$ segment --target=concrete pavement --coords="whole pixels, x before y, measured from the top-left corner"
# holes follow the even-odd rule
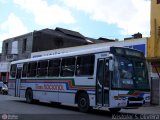
[[[121,113],[127,113],[131,114],[129,113],[134,114],[159,114],[160,116],[160,105],[149,105],[141,107],[137,108],[133,108],[123,109],[122,108]]]

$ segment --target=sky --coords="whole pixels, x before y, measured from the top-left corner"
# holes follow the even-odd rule
[[[96,38],[103,37],[111,39],[117,39],[121,40],[126,37],[130,37],[134,34],[139,32],[143,34],[143,37],[150,37],[150,0],[0,0],[0,48],[1,50],[3,40],[27,33],[32,32],[35,30],[39,30],[47,28],[54,29],[58,27],[76,31],[87,37]]]

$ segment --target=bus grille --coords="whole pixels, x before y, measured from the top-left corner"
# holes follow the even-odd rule
[[[128,100],[131,101],[141,101],[145,99],[142,97],[129,97]]]

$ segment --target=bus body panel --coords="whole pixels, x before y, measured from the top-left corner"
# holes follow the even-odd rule
[[[126,91],[122,90],[111,90],[110,93],[111,94],[110,101],[110,107],[124,107],[132,105],[134,106],[135,103],[135,106],[139,104],[143,105],[144,103],[149,104],[150,102],[150,92],[135,90],[129,90],[131,91],[125,90]]]
[[[60,61],[60,65],[59,76],[53,77],[47,77],[49,76],[41,77],[37,76],[33,77],[21,77],[19,81],[19,84],[17,84],[17,80],[15,76],[15,78],[10,77],[9,84],[8,82],[9,90],[9,95],[21,97],[25,97],[26,93],[26,91],[28,88],[32,89],[33,93],[33,99],[34,99],[45,102],[57,102],[69,104],[75,104],[76,100],[76,96],[79,91],[87,93],[89,100],[90,106],[93,106],[95,108],[99,108],[103,107],[110,108],[124,108],[131,104],[135,104],[139,103],[143,104],[145,102],[149,102],[150,100],[150,93],[145,91],[141,92],[138,91],[132,92],[128,90],[119,90],[121,89],[113,90],[112,87],[112,82],[114,78],[114,74],[119,74],[119,71],[117,72],[113,71],[115,70],[110,69],[110,60],[112,60],[112,66],[114,66],[116,62],[115,63],[116,59],[114,59],[115,55],[110,53],[110,47],[105,48],[107,49],[98,50],[96,53],[96,50],[92,51],[92,50],[80,52],[69,53],[62,55],[42,57],[40,58],[32,58],[27,60],[23,60],[12,62],[11,65],[15,65],[22,67],[24,63],[30,64],[28,63],[36,62],[38,67],[38,63],[43,60],[50,61],[53,59],[59,59]],[[93,74],[89,75],[84,75],[78,76],[76,72],[79,66],[77,61],[79,56],[86,56],[89,55],[93,55],[94,57],[94,61]],[[63,59],[67,58],[71,58],[72,57],[76,58],[75,59],[74,68],[74,75],[70,77],[61,76],[62,63]],[[108,75],[110,80],[108,84],[110,86],[106,86],[105,84],[107,76],[104,75]],[[119,53],[123,55],[118,49],[116,54],[120,54]],[[142,98],[139,102],[139,94],[144,96],[140,96]],[[119,81],[121,76],[117,76],[120,78],[116,80]],[[134,54],[136,57],[140,55]],[[137,52],[138,53],[137,51],[132,50],[133,52]],[[127,53],[130,55],[130,52]],[[49,67],[49,61],[47,64],[48,64]],[[19,92],[19,95],[16,94]],[[127,59],[129,58],[124,58]],[[47,69],[49,68],[48,66]],[[102,72],[103,74],[100,73]],[[131,81],[130,84],[132,83]]]
[[[84,90],[88,93],[90,101],[91,101],[90,104],[91,106],[95,106],[95,84],[87,84],[86,86],[85,82],[87,82],[89,80],[90,80],[90,83],[94,83],[96,81],[93,79],[88,79],[88,77],[83,77],[80,79],[73,80],[75,79],[71,78],[71,80],[63,78],[59,79],[57,83],[54,79],[51,79],[48,83],[46,79],[44,83],[43,81],[45,80],[35,80],[29,79],[27,84],[27,80],[23,79],[21,80],[20,91],[20,97],[26,98],[25,97],[25,93],[27,89],[27,88],[31,88],[33,92],[33,99],[36,99],[42,101],[55,102],[59,102],[71,104],[74,104],[75,100],[75,95],[78,90]],[[15,87],[13,87],[11,90],[11,87],[9,87],[9,96],[10,95],[14,96],[15,94]],[[83,81],[84,79],[84,82],[78,84],[77,85],[75,81]],[[16,86],[15,85],[15,83],[9,83],[9,86]],[[63,79],[65,80],[62,80]],[[86,80],[85,79],[86,78]]]

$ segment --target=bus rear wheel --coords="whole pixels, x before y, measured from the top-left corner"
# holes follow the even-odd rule
[[[113,113],[116,113],[120,111],[122,109],[120,108],[109,108],[109,111]]]
[[[78,98],[78,107],[80,112],[88,112],[90,109],[89,98],[87,94],[85,93],[81,93]]]
[[[26,96],[25,94],[26,98],[26,102],[30,104],[33,103],[33,93],[31,89],[28,89],[26,92]]]

